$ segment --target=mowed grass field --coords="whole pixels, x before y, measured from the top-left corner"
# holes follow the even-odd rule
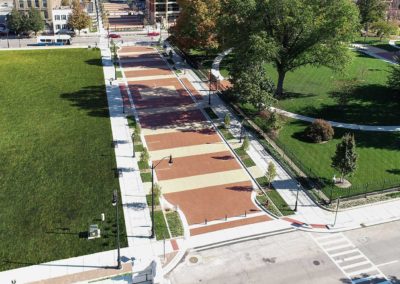
[[[390,68],[390,64],[357,52],[353,52],[353,61],[341,72],[337,72],[325,67],[316,67],[308,66],[300,68],[292,72],[288,72],[285,79],[284,86],[286,97],[277,103],[276,107],[292,112],[317,118],[321,118],[341,122],[374,125],[400,125],[400,101],[398,95],[387,87],[387,79]],[[350,95],[341,94],[338,85],[339,80],[349,79],[358,78],[359,84]],[[277,79],[277,73],[271,64],[266,64],[267,72],[276,83]],[[221,66],[224,76],[229,72],[225,71],[230,69],[231,58],[222,61]],[[339,96],[344,97],[348,100],[346,104],[339,103]]]
[[[23,51],[4,51],[0,53],[0,216],[0,271],[27,265],[114,249],[116,232],[115,209],[111,203],[113,190],[120,186],[114,172],[116,166],[114,152],[111,146],[112,140],[111,130],[99,50],[83,49],[59,49],[61,50]],[[94,240],[86,240],[86,233],[90,224],[99,224],[102,231],[102,238]],[[122,230],[122,245],[126,246],[124,218],[120,207],[120,223]],[[106,222],[101,222],[100,213],[106,213]]]
[[[400,184],[400,133],[396,132],[379,132],[353,131],[356,142],[356,150],[359,156],[358,163],[358,167],[354,175],[348,178],[354,187],[349,190],[341,190],[336,187],[333,193],[333,197],[339,196],[352,195],[381,189],[388,186]],[[332,179],[334,174],[340,178],[340,174],[331,167],[331,158],[334,154],[336,149],[336,145],[341,141],[341,137],[349,130],[335,128],[335,134],[334,139],[326,143],[320,144],[311,143],[304,139],[304,131],[308,124],[297,120],[289,120],[280,132],[277,142],[285,151],[290,157],[295,157],[294,162],[299,165],[299,159],[302,168],[307,173],[310,169],[316,176],[329,183]],[[330,196],[330,190],[326,189],[326,193]]]

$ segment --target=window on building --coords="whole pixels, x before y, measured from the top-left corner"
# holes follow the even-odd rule
[[[23,0],[19,0],[19,6],[20,8],[24,8],[24,1]]]
[[[33,7],[32,6],[32,2],[33,1],[29,0],[27,2],[29,8]]]
[[[65,15],[61,15],[61,19],[64,20],[68,19],[67,18],[67,16]]]
[[[46,8],[47,6],[47,0],[42,0],[42,6]]]
[[[65,24],[63,24],[62,27],[63,30],[66,30],[67,29],[67,25]]]
[[[55,15],[55,20],[60,20],[60,15]]]
[[[35,7],[38,8],[39,8],[39,0],[35,0]]]
[[[60,25],[56,25],[56,29],[59,30],[61,29],[61,26]]]

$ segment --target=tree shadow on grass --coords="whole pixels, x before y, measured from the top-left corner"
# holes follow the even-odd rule
[[[87,64],[92,65],[99,66],[103,66],[101,58],[96,58],[98,59],[90,59],[85,61]]]
[[[72,106],[74,106],[87,111],[88,116],[103,117],[109,117],[108,105],[107,98],[104,84],[99,86],[93,86],[85,87],[80,90],[76,92],[70,93],[64,93],[60,95],[61,98],[70,101]]]

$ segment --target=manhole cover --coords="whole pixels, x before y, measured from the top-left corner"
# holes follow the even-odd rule
[[[276,257],[271,257],[273,258],[262,258],[263,262],[268,263],[275,263],[276,261]]]
[[[320,263],[318,260],[314,260],[313,263],[313,264],[317,266],[321,264]]]
[[[368,242],[369,238],[367,237],[362,237],[358,239],[359,242],[363,244]]]
[[[189,258],[189,262],[192,263],[197,263],[198,262],[198,258],[194,256],[193,256]]]

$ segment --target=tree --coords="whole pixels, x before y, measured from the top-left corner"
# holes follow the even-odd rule
[[[13,8],[13,9],[9,15],[7,21],[9,29],[13,31],[18,35],[19,35],[22,33],[27,31],[27,26],[26,19],[22,13],[16,10],[16,8]]]
[[[274,97],[275,89],[274,84],[267,74],[262,62],[251,64],[246,64],[246,67],[239,66],[239,68],[234,68],[232,74],[231,81],[233,85],[233,90],[238,96],[241,101],[244,102],[250,103],[256,107],[260,111],[271,106],[276,100]]]
[[[187,50],[191,48],[213,49],[218,47],[218,42],[216,30],[217,20],[220,11],[221,1],[219,0],[178,0],[178,4],[180,8],[180,13],[175,26],[170,29],[173,37],[174,42],[178,44],[182,49]]]
[[[149,161],[149,153],[146,147],[144,147],[142,152],[140,156],[140,161],[145,164],[147,165]]]
[[[358,29],[359,22],[357,9],[352,1],[346,0],[259,0],[245,2],[255,7],[246,9],[245,13],[237,10],[238,19],[222,21],[220,30],[228,31],[231,38],[230,42],[235,48],[239,58],[243,59],[245,54],[250,54],[252,59],[262,59],[266,62],[272,62],[278,74],[276,93],[277,98],[282,97],[284,80],[287,73],[306,65],[319,66],[325,66],[337,70],[343,68],[351,59],[348,43],[352,40]],[[243,7],[237,4],[237,0],[228,0],[237,5],[227,8]],[[241,28],[246,32],[238,32]]]
[[[364,26],[365,32],[366,37],[367,35],[369,30],[369,26],[371,23],[379,21],[384,19],[387,6],[387,5],[384,0],[357,0],[357,4],[359,11],[361,24]]]
[[[273,180],[274,180],[277,174],[275,165],[270,161],[268,164],[268,166],[267,170],[265,174],[266,179],[269,185],[270,188],[271,186],[271,184]]]
[[[29,30],[33,31],[35,34],[36,37],[37,33],[38,32],[44,29],[45,25],[44,24],[44,20],[39,10],[33,8],[32,7],[28,13],[28,20]]]
[[[387,38],[391,35],[396,34],[398,30],[398,26],[394,23],[385,21],[380,21],[373,23],[371,27],[373,29],[376,31],[377,36],[379,36],[381,41],[384,37]]]
[[[243,142],[241,146],[241,150],[242,148],[245,152],[246,151],[249,149],[250,143],[249,139],[247,135],[245,135]]]
[[[348,175],[353,174],[357,167],[358,154],[357,156],[354,135],[347,133],[342,137],[342,141],[336,146],[336,150],[335,154],[332,158],[331,166],[336,170],[340,172],[341,176],[341,180],[343,183],[343,178]]]
[[[324,141],[328,141],[332,139],[334,134],[334,131],[330,123],[322,119],[315,119],[312,124],[307,127],[305,131],[306,136],[313,142],[315,143],[319,143]]]
[[[61,2],[61,6],[70,6],[70,0],[62,0]]]
[[[231,121],[229,113],[227,113],[224,118],[224,127],[227,129],[229,129]]]
[[[391,66],[390,72],[388,78],[388,85],[394,90],[400,92],[400,57],[397,57],[396,60],[397,64]]]
[[[82,7],[79,2],[80,1],[74,1],[73,4],[72,12],[68,20],[68,25],[69,27],[79,31],[79,35],[81,30],[88,27],[90,23],[91,18],[84,11]]]

